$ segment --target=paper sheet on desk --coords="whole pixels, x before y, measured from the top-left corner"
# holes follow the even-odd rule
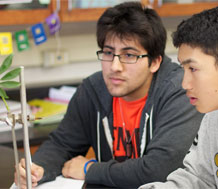
[[[51,182],[44,183],[36,187],[35,189],[56,189],[54,188],[59,189],[71,189],[69,188],[77,189],[81,189],[83,185],[84,181],[82,180],[76,180],[69,178],[65,178],[62,176],[58,176],[55,181],[51,181]],[[15,184],[13,184],[10,189],[18,189]]]
[[[48,95],[50,99],[58,100],[66,102],[69,102],[72,97],[76,91],[77,88],[76,87],[66,86],[62,86],[60,89],[52,88],[49,89],[49,93]]]

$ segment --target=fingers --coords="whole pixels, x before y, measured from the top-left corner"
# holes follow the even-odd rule
[[[18,185],[17,171],[18,171],[19,171],[20,175],[20,186],[22,189],[26,189],[27,185],[26,180],[26,172],[25,167],[26,169],[25,163],[25,159],[21,159],[21,160],[18,166],[18,170],[17,169],[17,167],[14,175],[15,180],[14,178],[14,180],[16,185]],[[38,185],[38,181],[42,178],[44,173],[44,169],[40,166],[37,165],[33,163],[31,167],[31,175],[32,187],[36,187]]]
[[[15,175],[15,182],[17,186],[18,184],[17,172],[18,170],[20,174],[20,180],[21,184],[23,182],[21,181],[26,182],[25,178],[26,179],[25,164],[24,159],[21,159],[20,163],[18,165],[18,169],[17,171],[17,166],[15,169],[16,171],[14,177]]]
[[[70,160],[66,162],[65,162],[63,167],[62,170],[62,175],[67,178],[69,177],[69,173],[68,175],[69,171],[68,172],[70,165],[71,161]]]
[[[31,172],[32,176],[33,174],[33,179],[37,179],[35,180],[37,181],[41,180],[44,174],[44,169],[40,166],[37,165],[33,163],[32,165]]]
[[[85,176],[84,171],[84,166],[88,159],[84,158],[86,157],[80,156],[76,156],[78,157],[75,157],[65,163],[62,169],[62,174],[64,177],[78,179],[84,179]]]

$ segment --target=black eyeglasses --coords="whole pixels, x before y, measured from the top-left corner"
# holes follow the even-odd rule
[[[141,55],[137,55],[129,54],[129,53],[117,55],[112,53],[109,51],[103,51],[101,50],[96,52],[97,55],[99,60],[104,61],[112,62],[113,61],[115,56],[116,56],[120,59],[119,60],[121,63],[132,64],[136,63],[139,58],[149,57],[149,55],[147,54]]]

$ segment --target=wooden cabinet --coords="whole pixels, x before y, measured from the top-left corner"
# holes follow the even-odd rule
[[[107,8],[88,8],[90,9],[73,8],[72,10],[68,10],[68,1],[61,1],[61,9],[59,13],[59,15],[61,19],[62,22],[75,22],[92,21],[96,21],[106,9]]]
[[[162,6],[158,6],[157,0],[155,0],[154,4],[154,8],[158,13],[161,17],[165,17],[182,16],[189,16],[193,14],[198,13],[206,9],[210,9],[218,6],[218,2],[198,2],[185,4],[171,3],[163,3],[163,5]]]
[[[43,21],[56,9],[56,5],[54,0],[51,0],[51,3],[47,6],[49,7],[45,8],[41,9],[42,8],[37,9],[13,10],[8,10],[0,9],[0,25],[12,25],[31,24],[35,24]]]
[[[0,9],[0,25],[9,25],[30,24],[35,24],[43,21],[51,14],[56,10],[57,4],[57,0],[51,0],[49,6],[45,9],[41,9],[19,10],[4,10]],[[158,6],[158,0],[154,0],[154,3],[152,4],[153,8],[157,11],[159,15],[163,17],[182,16],[188,16],[201,11],[205,9],[209,9],[218,6],[218,2],[197,2],[188,4],[168,3],[164,3],[160,6]],[[60,18],[61,22],[76,22],[95,21],[99,18],[106,8],[92,8],[86,9],[74,8],[71,10],[68,9],[68,0],[60,0],[60,10],[58,11]],[[149,0],[140,0],[145,5],[149,5]]]
[[[203,10],[212,8],[218,6],[218,2],[197,2],[188,4],[168,3],[164,3],[160,6],[158,6],[158,0],[154,0],[154,2],[151,6],[156,10],[161,17],[183,16],[189,16],[195,13],[197,13],[203,11]],[[61,21],[64,22],[73,22],[92,21],[96,21],[101,15],[105,10],[107,8],[100,8],[80,9],[76,9],[68,10],[68,1],[61,1],[61,8],[60,13]],[[145,6],[149,4],[149,0],[141,0],[141,1]]]

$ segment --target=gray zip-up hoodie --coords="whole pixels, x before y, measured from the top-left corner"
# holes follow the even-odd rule
[[[52,180],[57,176],[61,174],[61,170],[64,162],[78,155],[85,155],[91,145],[94,149],[98,162],[91,165],[84,180],[88,183],[102,184],[109,186],[129,188],[135,188],[145,183],[156,181],[165,181],[168,174],[182,165],[182,161],[184,157],[191,145],[193,140],[197,133],[202,117],[189,103],[184,91],[181,87],[183,72],[180,66],[172,62],[169,58],[165,57],[158,72],[154,74],[146,103],[141,116],[139,137],[140,143],[140,158],[134,159],[130,159],[120,163],[113,159],[112,145],[113,139],[113,123],[112,98],[107,89],[103,79],[102,72],[96,73],[84,80],[71,100],[69,104],[67,112],[58,129],[51,133],[48,141],[43,144],[36,153],[33,158],[34,162],[44,167],[45,173],[41,182]]]
[[[201,124],[198,136],[190,149],[190,153],[187,154],[184,160],[185,169],[180,168],[175,171],[168,176],[166,183],[162,183],[158,182],[144,185],[139,188],[142,189],[218,189],[218,144],[217,140],[218,132],[218,111],[212,111],[214,112],[207,113],[204,117]]]

